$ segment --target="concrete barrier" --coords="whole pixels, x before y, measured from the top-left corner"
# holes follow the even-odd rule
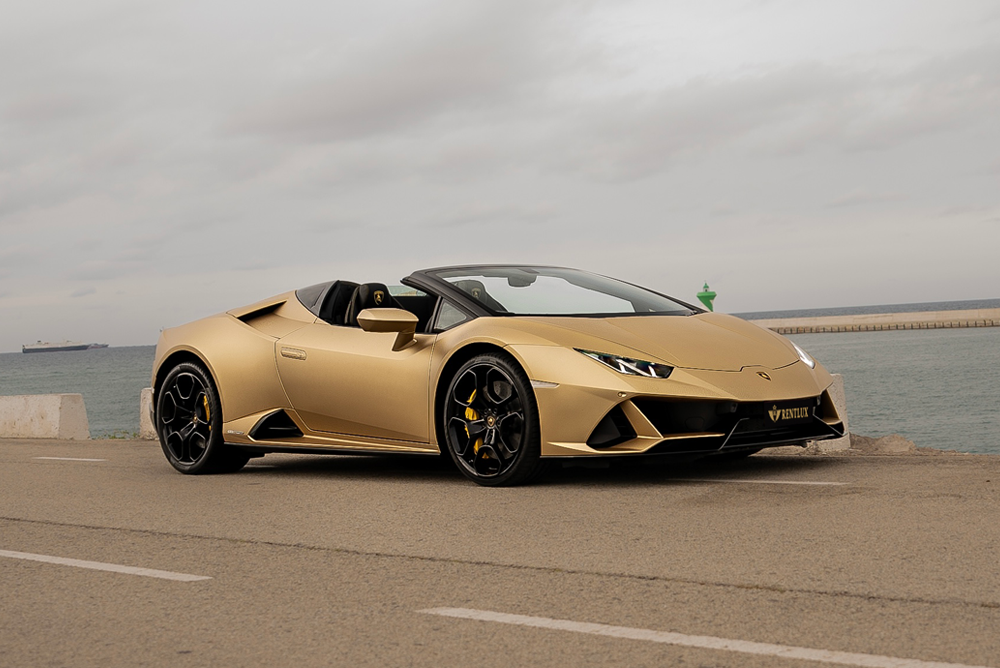
[[[143,388],[140,394],[139,434],[141,439],[150,440],[157,440],[157,435],[152,420],[152,402],[153,392],[152,388]]]
[[[85,440],[90,438],[88,421],[84,401],[81,394],[51,394],[47,395],[32,395],[0,396],[0,438],[31,438]]]

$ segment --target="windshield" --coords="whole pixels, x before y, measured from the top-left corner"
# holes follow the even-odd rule
[[[668,297],[620,281],[573,269],[537,267],[468,267],[427,272],[461,289],[493,313],[516,315],[564,315],[569,316],[604,315],[688,315],[694,313],[692,309]]]

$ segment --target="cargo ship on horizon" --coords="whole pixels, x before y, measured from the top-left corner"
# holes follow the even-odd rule
[[[85,343],[66,341],[59,343],[39,342],[32,344],[22,345],[22,353],[57,352],[74,351],[107,348],[109,344],[93,343]]]

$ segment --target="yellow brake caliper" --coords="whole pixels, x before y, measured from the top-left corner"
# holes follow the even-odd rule
[[[465,416],[467,420],[478,420],[479,418],[478,412],[470,406],[465,408]],[[477,454],[480,447],[483,443],[483,437],[478,437],[474,444],[474,453]],[[476,390],[474,389],[467,402],[471,404],[476,395]],[[468,424],[465,427],[467,438],[471,437],[468,428]]]
[[[209,404],[207,397],[207,395],[203,395],[203,403],[205,411],[205,420],[208,425],[210,432],[211,430],[211,424],[210,420],[211,418]]]

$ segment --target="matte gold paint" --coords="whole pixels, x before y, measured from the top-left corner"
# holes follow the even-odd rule
[[[768,402],[821,397],[821,419],[833,426],[842,421],[826,391],[833,379],[821,365],[805,366],[787,339],[735,317],[709,313],[686,316],[584,317],[479,317],[439,334],[415,333],[417,318],[403,309],[370,308],[359,314],[360,328],[331,325],[317,318],[288,293],[162,332],[156,351],[154,381],[172,367],[173,354],[195,354],[206,365],[219,391],[225,432],[230,442],[271,448],[304,447],[333,451],[430,452],[438,451],[436,391],[451,380],[442,373],[451,358],[471,344],[487,344],[506,351],[526,370],[539,408],[542,455],[547,457],[638,453],[671,438],[718,437],[717,433],[661,435],[632,402],[643,397]],[[578,353],[574,347],[668,364],[675,367],[668,379],[623,375]],[[599,421],[618,404],[637,433],[635,439],[598,451],[585,444]],[[279,408],[285,411],[303,432],[302,438],[255,441],[248,434],[260,419]]]

